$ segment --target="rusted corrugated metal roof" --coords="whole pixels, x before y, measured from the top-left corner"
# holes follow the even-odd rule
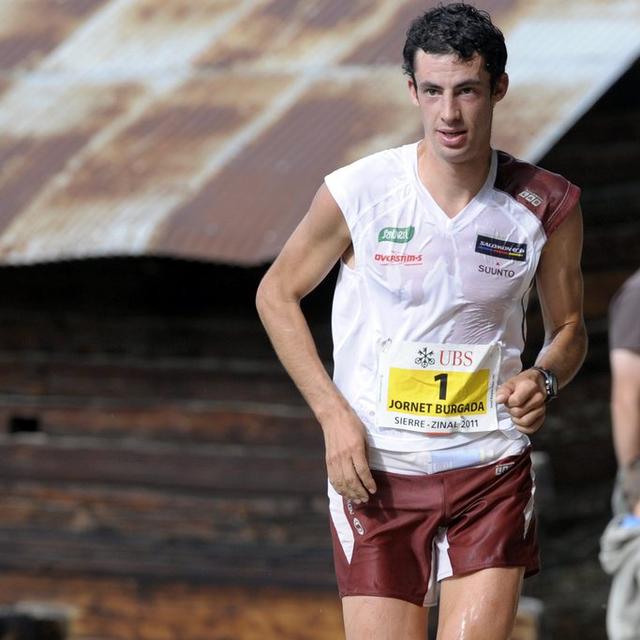
[[[139,255],[168,255],[246,265],[272,260],[304,212],[325,173],[364,154],[420,138],[421,129],[399,67],[407,21],[436,2],[409,0],[172,0],[0,0],[0,262],[18,264],[87,257]],[[638,56],[640,37],[640,5],[634,0],[587,0],[556,3],[552,0],[485,0],[476,4],[489,10],[507,35],[511,91],[496,113],[495,145],[527,159],[537,160]]]

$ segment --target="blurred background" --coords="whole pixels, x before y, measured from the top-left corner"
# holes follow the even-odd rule
[[[343,637],[330,548],[322,441],[319,428],[275,358],[254,312],[256,283],[304,213],[324,174],[365,154],[419,139],[422,132],[400,69],[404,33],[411,19],[436,3],[405,0],[0,0],[0,605],[0,638],[91,640],[333,639]],[[510,95],[496,108],[494,146],[563,174],[583,188],[585,293],[590,352],[581,373],[561,395],[534,444],[544,463],[540,508],[543,570],[524,587],[532,607],[517,633],[520,640],[602,640],[609,580],[598,565],[599,538],[610,516],[609,497],[615,471],[608,400],[607,305],[620,283],[640,265],[640,4],[635,0],[485,0],[474,4],[489,11],[508,39]],[[323,360],[331,367],[329,323],[333,275],[304,302]],[[536,297],[530,302],[527,364],[543,340]]]

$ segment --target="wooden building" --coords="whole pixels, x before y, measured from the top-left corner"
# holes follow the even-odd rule
[[[428,2],[337,2],[141,0],[34,1],[0,9],[6,33],[0,40],[0,158],[0,289],[4,303],[0,311],[0,602],[7,604],[34,600],[70,606],[72,640],[334,638],[342,633],[329,544],[322,443],[319,429],[272,353],[253,310],[254,287],[296,222],[325,172],[366,152],[419,137],[418,121],[404,97],[397,57],[405,23]],[[630,3],[612,2],[604,18],[599,2],[567,3],[549,13],[551,2],[492,1],[479,4],[491,10],[513,45],[512,95],[498,115],[497,145],[560,172],[584,187],[586,309],[592,349],[583,373],[557,406],[538,442],[551,456],[559,494],[579,497],[549,512],[550,554],[566,522],[593,522],[586,545],[605,516],[606,494],[614,471],[607,410],[606,306],[614,290],[639,264],[640,206],[637,84],[640,76]],[[330,280],[304,302],[322,355],[330,367]],[[580,606],[565,595],[550,605],[549,627],[564,638],[574,637],[566,606]],[[531,304],[529,357],[542,338],[535,300]],[[573,48],[553,36],[573,19],[576,25]],[[531,588],[531,595],[562,593],[549,577]],[[602,610],[582,612],[594,633],[603,628]],[[575,70],[558,78],[548,76],[558,58]],[[606,579],[596,572],[587,573],[597,594],[606,590]],[[527,29],[546,20],[536,50]],[[566,574],[584,557],[558,563]],[[599,501],[590,511],[584,502],[595,494]]]

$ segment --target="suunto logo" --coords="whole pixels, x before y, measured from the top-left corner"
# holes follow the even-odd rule
[[[478,271],[485,274],[499,276],[505,278],[515,278],[515,271],[511,269],[489,267],[482,264],[478,266]]]

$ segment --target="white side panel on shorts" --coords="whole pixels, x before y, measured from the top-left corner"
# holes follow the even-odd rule
[[[448,551],[449,546],[446,527],[440,527],[434,539],[433,544],[431,570],[427,591],[423,603],[423,607],[430,607],[438,604],[439,594],[439,582],[446,577],[450,577],[453,573]]]
[[[351,563],[353,553],[354,541],[354,534],[344,511],[343,501],[342,497],[335,490],[329,482],[328,484],[328,491],[330,516],[342,548],[349,563]]]
[[[530,499],[525,507],[524,514],[524,531],[523,538],[526,537],[533,515],[534,509],[534,499],[536,487],[535,484],[535,473],[532,465],[531,470],[532,486]]]
[[[453,576],[452,566],[448,552],[449,546],[447,535],[447,528],[439,528],[435,541],[435,548],[437,552],[437,578],[438,582],[445,578]]]

